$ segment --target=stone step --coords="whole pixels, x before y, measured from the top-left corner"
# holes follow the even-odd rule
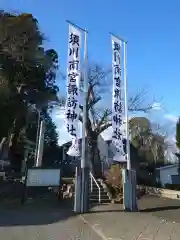
[[[101,199],[101,202],[99,203],[98,199],[90,199],[90,202],[93,203],[104,204],[102,203],[110,204],[111,202],[111,200],[107,199]]]
[[[102,194],[102,192],[106,193],[108,192],[103,189],[98,190],[100,189],[94,189],[92,190],[93,191],[89,190],[90,194],[92,192],[97,193],[101,192]]]
[[[92,193],[91,190],[91,179],[89,182],[89,198],[91,203],[93,204],[107,204],[111,203],[111,201],[108,195],[106,190],[105,190],[101,184],[101,182],[97,180],[97,182],[100,188],[100,192],[101,202],[99,203],[99,189],[95,182],[93,180],[92,185]]]
[[[97,195],[99,195],[99,192],[90,192],[89,195],[99,196]],[[103,196],[107,196],[109,195],[105,192],[100,192],[101,195]]]
[[[99,191],[97,188],[96,191],[93,191],[89,193],[90,202],[97,203],[99,202]],[[100,193],[101,203],[111,203],[111,201],[108,195],[107,194],[107,193],[103,188]]]
[[[99,201],[99,197],[91,197],[89,198],[91,202],[91,199],[93,201],[97,201],[98,202]],[[100,198],[102,202],[103,200],[108,201],[110,202],[111,200],[110,199],[105,197],[102,197]]]
[[[110,203],[111,202],[106,202],[102,203],[104,202],[98,203],[100,202],[92,202],[90,203],[92,208],[93,207],[100,205],[109,205]]]
[[[99,193],[99,191],[89,191],[89,195],[90,194],[98,195]],[[105,191],[100,191],[100,194],[104,194],[106,195],[109,194]]]
[[[97,183],[100,184],[102,183],[98,180],[96,180]],[[90,180],[89,178],[89,183],[91,183],[91,178]],[[95,181],[93,181],[92,182],[94,184],[96,184]]]
[[[99,189],[95,184],[94,186],[92,186],[93,189]],[[105,189],[101,186],[99,186],[101,190],[102,189],[103,190]],[[91,188],[91,186],[89,186],[90,190]]]
[[[102,194],[100,195],[102,198],[109,198],[108,195],[104,194]],[[97,197],[98,199],[99,195],[98,195],[94,194],[91,194],[88,196],[93,197]]]
[[[94,182],[93,181],[92,186],[96,186],[97,187],[96,183]],[[101,187],[103,186],[99,183],[98,182],[99,187]],[[91,186],[91,183],[89,183],[89,186]]]
[[[90,199],[99,199],[99,196],[89,196]],[[109,201],[109,197],[107,196],[100,196],[102,200],[103,199],[108,199]]]
[[[88,195],[91,197],[91,196],[94,197],[99,197],[99,194],[92,194],[94,193]],[[106,194],[100,194],[101,197],[109,198],[110,197]]]
[[[95,194],[99,194],[99,191],[102,195],[103,193],[107,194],[107,192],[102,190],[98,191],[100,190],[95,190],[91,191],[90,189],[89,193],[92,194],[92,193]]]

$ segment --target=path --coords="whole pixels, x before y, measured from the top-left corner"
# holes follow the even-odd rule
[[[92,229],[102,236],[102,239],[115,240],[180,240],[180,201],[176,200],[166,199],[154,197],[143,197],[139,202],[140,208],[140,212],[136,213],[128,213],[123,211],[119,205],[104,206],[94,207],[93,214],[87,214],[83,216],[83,220],[87,222]]]
[[[71,218],[64,221],[54,222],[53,224],[43,225],[18,226],[0,227],[0,233],[1,239],[12,240],[52,240],[86,240],[101,240],[101,237],[96,234],[87,224],[84,224],[82,220],[78,217],[74,218]]]
[[[80,217],[72,214],[66,209],[62,210],[47,209],[47,211],[41,209],[36,211],[25,209],[19,210],[1,211],[0,218],[0,239],[13,240],[76,240],[101,240],[101,237],[89,227],[89,225],[84,223]]]
[[[23,207],[20,206],[9,210],[1,208],[0,213],[0,233],[1,239],[14,240],[57,240],[123,240],[180,240],[180,201],[176,200],[164,199],[153,197],[144,197],[139,202],[140,208],[140,212],[136,213],[128,213],[123,211],[121,205],[103,205],[94,207],[92,213],[86,214],[79,216],[74,215],[70,209],[65,207],[55,206],[51,207],[38,205],[35,207],[28,204]]]

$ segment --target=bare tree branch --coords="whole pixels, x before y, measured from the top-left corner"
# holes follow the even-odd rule
[[[109,127],[112,126],[112,123],[108,122],[110,123],[107,123],[101,126],[99,131],[99,135],[101,133]]]
[[[89,109],[89,110],[91,114],[92,122],[94,127],[95,127],[97,123],[96,116],[96,110],[95,112],[94,108],[93,108]]]
[[[147,112],[151,110],[152,110],[153,106],[153,102],[149,104],[145,104],[146,97],[147,93],[146,90],[143,90],[137,93],[133,96],[131,96],[128,100],[128,110],[132,112]]]
[[[91,66],[88,70],[88,91],[86,101],[87,110],[86,123],[86,133],[88,138],[88,142],[90,149],[89,157],[94,169],[98,169],[95,164],[96,160],[101,157],[96,155],[98,155],[98,146],[97,139],[100,133],[101,133],[109,127],[112,126],[111,118],[112,114],[112,111],[109,103],[107,97],[109,93],[111,94],[112,77],[109,78],[111,70],[106,70],[96,64]],[[146,112],[152,109],[152,104],[143,104],[147,101],[143,100],[146,96],[145,91],[142,91],[137,93],[130,97],[128,103],[128,107],[129,111],[137,112],[141,111],[142,112]],[[80,121],[83,122],[83,107],[81,104],[79,107],[81,111],[79,118]],[[80,85],[80,91],[83,92],[83,74],[81,74]],[[64,80],[67,78],[63,76]]]
[[[104,112],[103,116],[102,117],[97,126],[96,130],[98,133],[102,132],[101,126],[105,124],[107,124],[108,120],[108,118],[112,113],[113,112],[109,109],[106,109]]]

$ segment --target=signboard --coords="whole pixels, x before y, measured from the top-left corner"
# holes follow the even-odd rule
[[[26,187],[44,187],[55,186],[59,186],[60,184],[60,169],[49,169],[35,168],[31,168],[33,169],[28,169],[27,173],[26,182]]]

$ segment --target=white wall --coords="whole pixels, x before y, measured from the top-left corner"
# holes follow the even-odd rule
[[[176,150],[172,148],[172,150],[169,146],[169,148],[165,150],[164,154],[165,158],[166,161],[170,163],[177,163],[178,161],[178,157],[176,157],[175,152],[178,152]]]
[[[163,187],[166,185],[164,184],[172,184],[171,175],[177,175],[178,173],[178,167],[176,164],[175,166],[171,166],[162,168],[160,170],[160,180]]]
[[[113,157],[114,157],[116,153],[116,149],[112,143],[108,144],[107,141],[105,141],[101,135],[98,138],[98,146],[99,148],[101,161],[102,161],[109,166],[113,161]]]
[[[108,145],[108,143],[104,140],[102,136],[100,135],[98,138],[98,149],[99,147],[101,162],[102,160],[107,168],[110,164],[111,164],[112,160],[113,159],[109,158],[109,150],[110,148],[112,152],[112,149],[113,151],[112,144]]]
[[[104,140],[101,135],[98,137],[98,146],[100,153],[100,157],[102,161],[103,159],[108,157],[108,145]]]

